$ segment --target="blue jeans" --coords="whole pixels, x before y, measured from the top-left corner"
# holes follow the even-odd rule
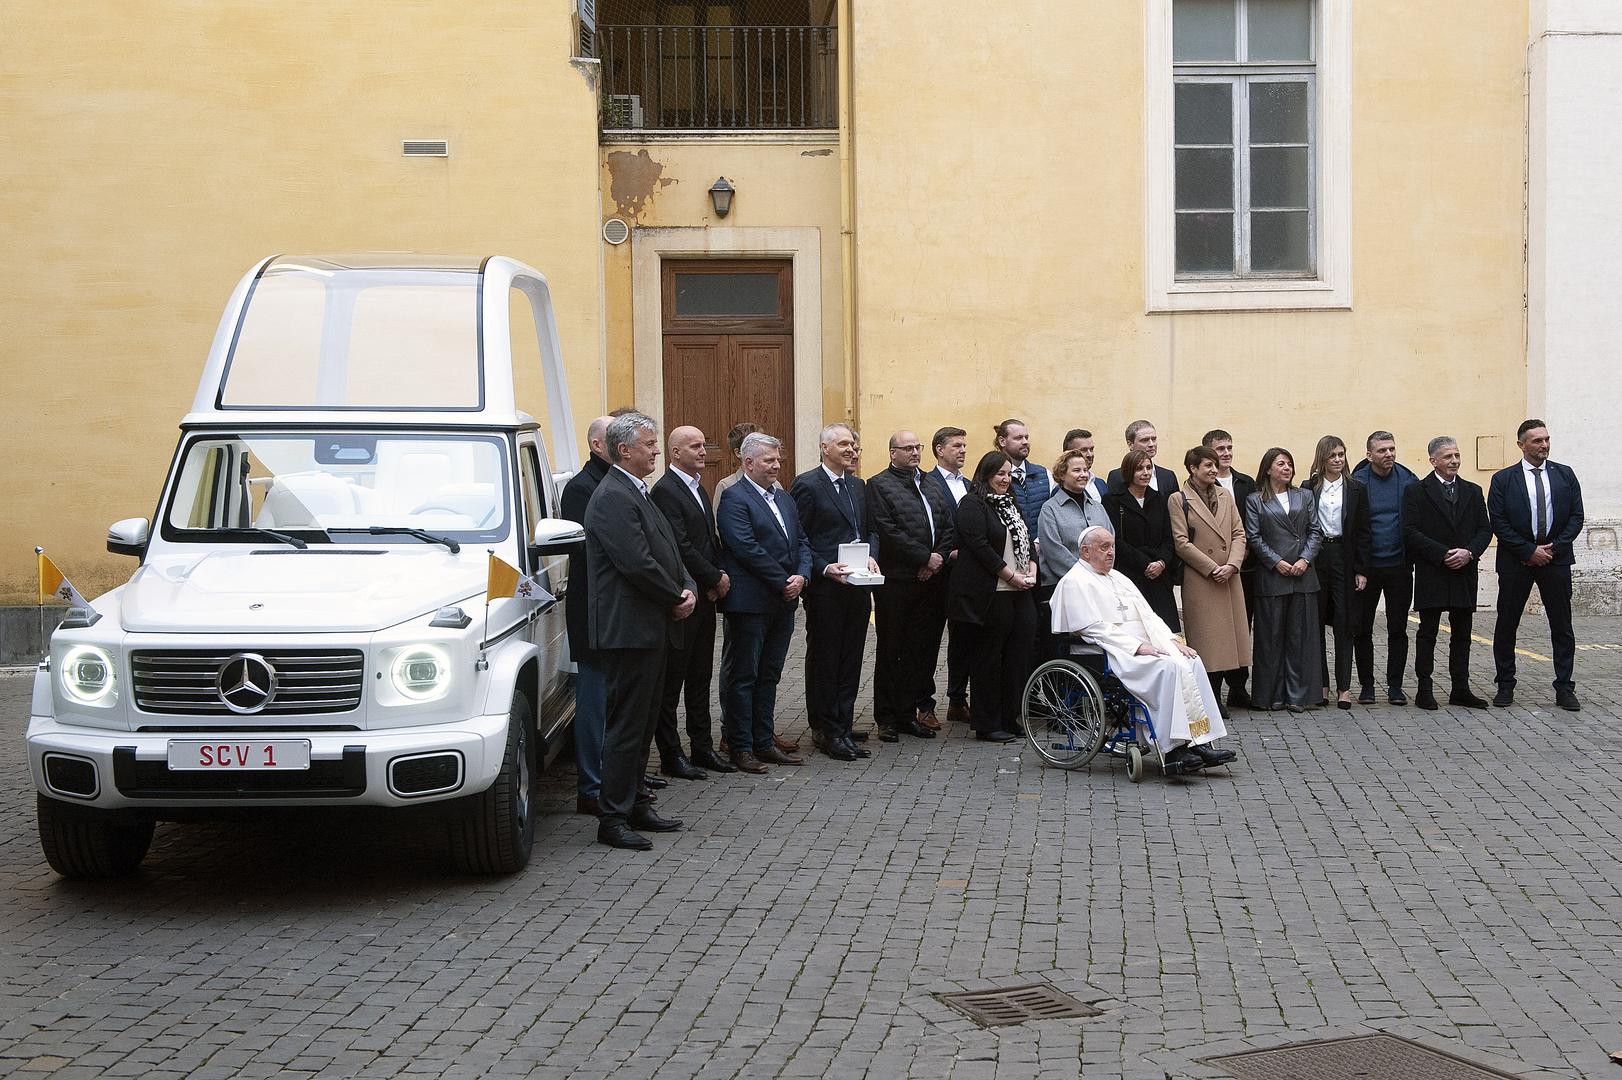
[[[773,614],[726,613],[725,624],[729,659],[722,689],[723,719],[729,745],[734,753],[764,750],[773,744],[776,693],[794,629],[795,608],[785,605],[781,612]]]
[[[575,680],[576,708],[573,724],[573,738],[577,771],[577,795],[586,798],[600,798],[607,703],[607,690],[604,672],[596,663],[580,660]]]

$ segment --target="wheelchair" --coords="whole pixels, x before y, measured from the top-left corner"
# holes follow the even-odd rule
[[[1187,775],[1191,770],[1163,760],[1154,722],[1146,706],[1127,690],[1110,668],[1103,650],[1071,640],[1065,642],[1067,655],[1042,663],[1029,677],[1024,691],[1021,712],[1028,742],[1043,762],[1068,771],[1087,767],[1099,754],[1125,758],[1128,778],[1134,784],[1144,779],[1151,756],[1167,777]]]

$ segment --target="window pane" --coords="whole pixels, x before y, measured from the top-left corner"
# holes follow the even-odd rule
[[[1233,88],[1232,83],[1178,83],[1175,88],[1175,142],[1179,144],[1231,144],[1233,120],[1232,98]]]
[[[1312,0],[1249,0],[1247,13],[1248,31],[1248,58],[1253,61],[1308,61],[1312,60],[1311,23]]]
[[[1305,211],[1259,212],[1251,214],[1251,269],[1258,272],[1311,272],[1310,243],[1308,215]]]
[[[675,278],[675,307],[677,316],[773,316],[779,314],[778,274],[774,272],[729,274],[721,273],[678,273]]]
[[[1273,208],[1305,209],[1309,204],[1309,186],[1308,149],[1303,148],[1259,148],[1251,150],[1250,206],[1254,208]]]
[[[1284,143],[1307,143],[1309,139],[1308,88],[1306,82],[1267,82],[1253,81],[1249,83],[1250,137],[1251,144]]]
[[[1178,62],[1236,60],[1236,0],[1174,0],[1174,22],[1173,59]]]
[[[1175,151],[1176,163],[1176,209],[1233,209],[1233,151],[1226,149],[1179,149]]]
[[[1181,213],[1176,216],[1176,269],[1178,273],[1220,273],[1231,274],[1235,271],[1233,243],[1233,215],[1229,213]]]

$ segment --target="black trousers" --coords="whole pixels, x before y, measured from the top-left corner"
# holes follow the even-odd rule
[[[1036,610],[1032,594],[1028,591],[998,591],[993,596],[983,623],[975,628],[976,645],[971,675],[972,699],[970,726],[977,732],[1014,731],[1020,719],[1024,688],[1032,667],[1032,644],[1035,632]]]
[[[655,738],[662,764],[671,764],[682,752],[676,721],[677,705],[684,697],[686,710],[685,725],[692,750],[714,749],[710,696],[714,662],[716,612],[713,602],[700,597],[687,623],[685,645],[680,648],[672,647],[667,651],[665,674]]]
[[[1468,686],[1468,665],[1474,610],[1467,608],[1444,609],[1428,608],[1419,610],[1420,624],[1415,636],[1416,655],[1415,674],[1422,687],[1430,684],[1434,669],[1434,656],[1441,616],[1445,611],[1449,618],[1450,638],[1448,654],[1450,679],[1453,690],[1462,690]]]
[[[926,611],[927,622],[923,630],[925,640],[932,643],[926,662],[921,663],[922,677],[914,706],[917,711],[934,711],[937,705],[935,676],[938,663],[939,649],[947,628],[947,600],[949,592],[951,571],[949,567],[931,579],[930,584],[940,583],[935,596]],[[949,643],[948,650],[949,678],[951,650]]]
[[[1381,596],[1385,598],[1388,652],[1386,678],[1387,688],[1401,688],[1406,668],[1409,648],[1408,629],[1408,616],[1413,594],[1413,572],[1410,566],[1370,567],[1367,586],[1361,595],[1361,617],[1358,630],[1352,641],[1359,683],[1364,689],[1373,687],[1373,633]]]
[[[1541,567],[1523,567],[1518,570],[1499,574],[1498,610],[1494,633],[1493,646],[1497,684],[1512,689],[1516,683],[1516,638],[1526,602],[1535,584],[1549,622],[1555,674],[1553,685],[1556,689],[1573,690],[1575,639],[1571,618],[1572,579],[1570,566],[1545,565]]]
[[[875,717],[880,729],[893,729],[905,720],[914,719],[919,687],[923,684],[932,658],[938,654],[939,631],[935,613],[944,601],[943,576],[938,574],[921,583],[910,573],[904,572],[888,578],[875,595],[875,619],[877,646],[874,682]]]
[[[603,756],[603,777],[599,801],[602,825],[626,824],[635,806],[640,780],[645,772],[661,700],[666,664],[666,649],[601,649],[602,665],[606,673],[606,717]]]
[[[805,679],[808,716],[813,730],[827,738],[848,735],[852,730],[855,703],[859,688],[869,615],[872,608],[871,587],[843,585],[825,578],[812,581],[804,595],[806,615]]]
[[[1334,647],[1334,690],[1339,693],[1350,690],[1353,659],[1352,639],[1362,620],[1361,604],[1346,574],[1346,552],[1343,542],[1326,542],[1320,552],[1317,569],[1321,587],[1319,594],[1321,623],[1330,629]],[[1327,680],[1329,668],[1326,634],[1320,627],[1320,651]]]
[[[1250,667],[1238,667],[1222,672],[1207,672],[1213,679],[1213,692],[1220,702],[1220,684],[1225,679],[1231,691],[1248,694],[1247,686],[1250,676]],[[1257,603],[1255,592],[1256,571],[1242,568],[1240,578],[1245,604],[1247,627],[1252,627],[1254,623]]]

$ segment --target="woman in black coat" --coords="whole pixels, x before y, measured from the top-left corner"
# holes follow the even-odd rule
[[[970,490],[957,506],[958,557],[950,579],[947,616],[954,624],[952,633],[968,633],[975,646],[971,662],[970,724],[979,740],[1000,743],[1012,741],[1024,732],[1019,722],[1025,682],[1030,672],[1036,615],[1032,590],[1036,582],[1036,568],[1028,529],[1011,495],[1012,462],[1005,454],[993,450],[979,461]]]
[[[1306,486],[1314,495],[1319,525],[1325,539],[1316,564],[1321,587],[1319,594],[1321,622],[1332,629],[1335,655],[1334,674],[1338,708],[1349,711],[1353,640],[1359,629],[1362,607],[1361,594],[1367,585],[1372,543],[1370,509],[1366,487],[1351,477],[1346,469],[1347,453],[1345,444],[1338,436],[1326,435],[1317,444],[1311,475]],[[1326,644],[1320,627],[1320,647],[1326,677],[1329,670]]]
[[[1120,475],[1109,487],[1101,500],[1116,535],[1116,569],[1131,580],[1157,615],[1175,632],[1182,632],[1173,587],[1178,566],[1171,533],[1168,495],[1149,486],[1154,467],[1152,459],[1143,451],[1134,449],[1123,458]]]

